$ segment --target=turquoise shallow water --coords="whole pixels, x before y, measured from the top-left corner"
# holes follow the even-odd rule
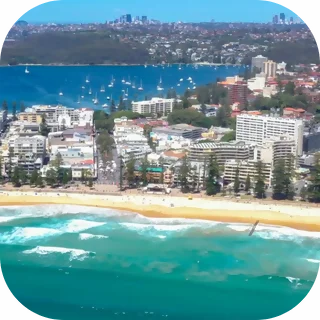
[[[319,233],[302,232],[287,228],[259,226],[253,237],[248,236],[250,226],[181,219],[149,219],[136,214],[104,209],[70,206],[0,207],[0,255],[4,277],[10,289],[20,302],[33,311],[43,316],[58,319],[190,319],[264,319],[278,316],[288,311],[301,302],[311,289],[318,272],[320,253]]]
[[[146,95],[150,98],[152,96],[158,96],[162,93],[165,97],[169,88],[175,88],[178,94],[182,94],[189,87],[192,89],[194,85],[186,80],[190,77],[197,86],[215,82],[217,78],[223,79],[228,76],[233,76],[243,72],[246,67],[234,66],[225,67],[221,66],[216,68],[207,66],[203,66],[196,69],[191,66],[183,66],[180,71],[178,65],[174,65],[170,67],[134,66],[65,66],[61,67],[51,66],[29,66],[30,73],[26,75],[24,66],[10,67],[0,67],[0,101],[8,100],[10,110],[12,101],[23,101],[26,106],[41,104],[61,104],[74,108],[87,107],[97,109],[101,109],[104,103],[110,104],[107,98],[112,96],[115,101],[119,101],[119,97],[124,94],[122,90],[128,91],[128,99],[143,100]],[[122,83],[122,79],[128,80],[130,76],[130,82],[135,82],[136,89]],[[158,92],[157,87],[161,78],[164,91]],[[99,101],[99,105],[93,104],[92,99],[96,94]],[[114,87],[110,89],[108,86],[113,76],[115,80]],[[139,91],[140,81],[141,81],[145,91]],[[105,93],[100,92],[101,86],[105,86]],[[81,103],[77,104],[78,99],[82,96]],[[59,91],[63,91],[63,96],[59,96]],[[86,76],[90,82],[86,84]],[[88,95],[91,87],[92,95]],[[183,79],[182,83],[179,79]]]

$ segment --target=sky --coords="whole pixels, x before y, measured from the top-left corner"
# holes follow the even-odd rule
[[[150,19],[155,19],[164,22],[172,22],[176,21],[189,22],[201,22],[210,21],[213,19],[217,22],[271,22],[274,15],[283,12],[288,17],[298,17],[289,10],[279,5],[274,3],[256,0],[229,0],[225,1],[221,0],[61,0],[54,2],[46,3],[35,8],[26,13],[21,19],[31,23],[51,22],[56,23],[74,23],[103,22],[113,20],[124,14],[130,13],[133,17],[145,15]]]

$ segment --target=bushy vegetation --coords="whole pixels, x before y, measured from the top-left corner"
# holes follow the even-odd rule
[[[1,64],[16,64],[31,63],[38,64],[50,64],[54,63],[61,64],[139,64],[145,63],[149,59],[149,55],[146,49],[141,44],[137,43],[134,47],[117,39],[111,38],[109,34],[105,32],[81,32],[73,33],[61,32],[51,33],[51,32],[30,35],[20,40],[9,46],[3,48],[1,56]]]

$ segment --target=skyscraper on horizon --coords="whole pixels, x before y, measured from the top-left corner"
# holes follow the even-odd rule
[[[285,14],[284,13],[280,13],[280,20],[283,22],[285,22]]]
[[[131,14],[127,14],[126,17],[126,22],[128,23],[132,23],[132,18]]]
[[[148,19],[147,20],[147,16],[142,16],[142,18],[141,18],[143,23],[147,23]]]

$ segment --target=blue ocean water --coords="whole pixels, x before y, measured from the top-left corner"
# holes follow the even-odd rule
[[[196,85],[203,85],[209,83],[215,82],[217,78],[223,79],[228,76],[233,76],[243,72],[245,67],[237,66],[220,66],[216,67],[204,66],[200,66],[197,70],[192,66],[182,66],[180,71],[178,65],[161,67],[145,66],[28,66],[29,74],[25,73],[25,67],[21,66],[0,67],[0,101],[5,100],[9,102],[9,110],[13,101],[23,101],[26,106],[41,104],[62,104],[69,107],[90,107],[99,110],[104,103],[111,104],[107,97],[113,98],[115,101],[119,101],[121,95],[128,93],[128,99],[142,100],[147,96],[150,98],[162,93],[165,97],[168,89],[175,88],[178,94],[182,94],[188,87],[191,89]],[[130,77],[130,83],[135,83],[136,88],[122,83],[122,80],[128,81]],[[164,90],[160,92],[157,91],[157,86],[161,79]],[[96,95],[99,101],[99,105],[95,105],[92,100]],[[108,87],[113,77],[115,79],[114,88]],[[138,91],[142,80],[143,91]],[[105,92],[100,92],[102,86],[105,86]],[[192,83],[186,79],[192,77]],[[88,94],[91,88],[92,94]],[[77,103],[80,97],[80,104]],[[89,83],[85,82],[88,78]],[[58,95],[62,92],[63,96]]]
[[[278,316],[292,309],[303,300],[312,287],[318,271],[320,256],[320,234],[270,226],[258,226],[253,236],[248,237],[250,225],[220,223],[197,220],[177,219],[150,219],[138,214],[107,209],[59,205],[41,205],[24,207],[0,207],[0,255],[4,277],[10,289],[19,301],[31,310],[43,316],[55,319],[128,319],[132,320],[145,319],[236,319],[245,320],[266,319]]]

